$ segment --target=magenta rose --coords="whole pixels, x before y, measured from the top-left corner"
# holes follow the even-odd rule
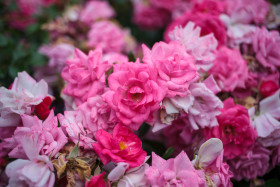
[[[129,129],[121,124],[115,126],[112,135],[105,131],[101,129],[97,132],[96,137],[97,143],[93,143],[92,145],[95,151],[100,158],[103,164],[107,164],[108,162],[112,161],[116,163],[123,162],[128,163],[130,168],[138,167],[143,163],[147,154],[142,148],[142,143],[140,139]]]
[[[143,59],[144,63],[148,64],[153,67],[157,70],[159,84],[164,88],[167,89],[167,97],[173,97],[177,95],[182,97],[187,95],[188,91],[189,85],[199,79],[199,75],[196,68],[194,58],[186,52],[184,46],[176,41],[173,41],[169,43],[159,42],[154,45],[150,51],[144,44],[143,47],[143,51],[144,55]]]
[[[229,160],[228,163],[230,165],[230,169],[233,173],[236,180],[247,179],[255,179],[259,176],[263,176],[268,170],[269,169],[270,157],[271,151],[265,148],[258,144],[256,144],[253,149],[246,153],[232,160]]]
[[[180,17],[174,20],[167,28],[164,34],[164,40],[166,41],[170,41],[169,37],[169,33],[173,31],[174,30],[176,26],[180,26],[185,27],[189,21],[191,21],[195,23],[195,25],[200,27],[201,29],[201,36],[207,35],[208,34],[213,33],[215,37],[218,41],[219,46],[225,45],[227,37],[226,34],[226,29],[224,25],[220,20],[218,16],[212,15],[211,14],[199,13],[187,12]]]
[[[245,88],[245,84],[247,79],[248,79],[248,68],[247,63],[243,58],[241,55],[240,51],[236,49],[230,49],[226,47],[221,47],[217,52],[215,61],[213,63],[213,67],[207,73],[212,74],[220,88],[224,91],[232,91],[236,89],[237,88]]]
[[[141,1],[133,1],[133,5],[134,9],[133,14],[133,22],[141,27],[141,28],[146,29],[156,29],[164,27],[171,19],[171,14],[168,10],[161,8],[156,7],[148,5]]]
[[[157,110],[160,106],[160,103],[165,95],[165,91],[161,89],[157,82],[157,75],[156,70],[151,68],[146,64],[142,64],[138,62],[133,63],[128,63],[118,64],[114,65],[114,72],[109,76],[108,81],[110,90],[106,92],[103,96],[105,100],[109,105],[115,111],[118,118],[123,124],[131,127],[132,129],[137,130],[142,123],[147,120],[151,120],[153,112]]]
[[[207,139],[208,138],[219,138],[223,142],[224,148],[224,156],[228,159],[232,159],[248,151],[254,145],[257,135],[256,131],[254,129],[250,124],[249,114],[247,109],[241,105],[235,105],[232,98],[228,98],[228,99],[224,101],[224,107],[221,112],[221,113],[217,118],[219,125],[212,128],[206,128],[204,132]]]

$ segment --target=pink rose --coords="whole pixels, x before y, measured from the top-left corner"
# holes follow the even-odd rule
[[[279,55],[280,47],[280,37],[279,32],[275,30],[269,31],[264,27],[257,29],[252,37],[253,42],[252,40],[253,49],[256,55],[256,58],[260,64],[267,68],[269,68],[272,70],[277,70],[278,67],[280,67],[280,53]]]
[[[79,106],[77,111],[82,121],[83,127],[87,130],[89,134],[93,134],[95,138],[95,136],[96,132],[100,129],[102,129],[106,131],[111,133],[113,129],[113,128],[118,121],[115,112],[111,110],[107,103],[104,102],[101,96],[97,95],[97,96],[89,98],[86,102]]]
[[[182,151],[176,158],[170,158],[172,159],[165,160],[154,153],[152,153],[152,164],[146,171],[146,177],[148,185],[152,187],[165,186],[180,186],[185,187],[189,186],[196,187],[202,187],[206,186],[206,182],[204,177],[202,173],[198,173],[194,168],[188,157],[185,152]]]
[[[133,22],[138,25],[142,28],[145,29],[156,29],[164,27],[171,19],[171,15],[170,12],[164,9],[156,7],[150,5],[146,5],[144,0],[139,0],[141,1],[133,1],[133,9],[134,7],[133,16]]]
[[[84,7],[81,11],[80,16],[80,20],[90,26],[92,24],[97,20],[100,19],[109,19],[115,16],[115,14],[114,10],[107,1],[89,1]]]
[[[94,175],[96,176],[91,177],[90,181],[86,181],[85,186],[86,187],[106,187],[105,182],[103,178],[104,177],[106,173],[104,172],[98,175]]]
[[[162,87],[167,89],[167,97],[173,97],[177,95],[182,97],[187,95],[188,91],[189,85],[199,79],[199,75],[196,68],[194,58],[188,54],[187,54],[185,49],[182,45],[175,41],[173,41],[168,44],[163,42],[155,43],[151,50],[144,45],[143,46],[143,51],[144,55],[143,59],[144,63],[145,63],[153,67],[157,70],[158,77],[158,81],[161,86]]]
[[[97,132],[96,137],[98,143],[93,143],[92,145],[96,153],[100,158],[103,164],[107,164],[108,162],[112,161],[116,163],[123,162],[128,163],[130,168],[133,168],[139,166],[143,163],[145,159],[146,153],[142,148],[142,142],[131,130],[124,126],[120,124],[115,126],[112,135],[105,131],[101,129]]]
[[[236,49],[230,49],[226,47],[221,47],[217,52],[215,61],[213,63],[213,67],[207,73],[212,74],[220,88],[224,91],[232,91],[237,88],[245,88],[245,83],[248,77],[248,69],[247,62],[245,61],[241,55],[240,51]]]
[[[230,0],[226,0],[225,2],[226,4],[227,14],[235,20],[236,22],[243,23],[247,24],[253,22],[258,23],[256,24],[264,23],[266,19],[266,17],[269,11],[269,3],[264,0],[257,0],[253,1],[249,0],[236,0],[234,1]]]
[[[103,97],[110,107],[115,111],[118,118],[123,124],[128,126],[135,130],[137,130],[142,123],[147,120],[151,120],[153,112],[157,110],[160,106],[159,105],[165,95],[165,93],[160,87],[157,83],[157,75],[155,69],[151,68],[147,64],[143,64],[138,61],[134,63],[128,63],[118,64],[114,65],[114,72],[109,76],[108,81],[110,90],[105,93]]]
[[[175,8],[180,4],[181,0],[149,0],[152,5],[156,7],[163,8],[168,10],[172,10],[171,11]]]
[[[105,73],[110,67],[107,61],[102,61],[102,49],[98,46],[94,51],[90,51],[88,56],[79,50],[77,48],[73,59],[66,61],[66,65],[62,71],[61,76],[66,81],[66,85],[62,92],[65,94],[74,97],[76,105],[79,105],[86,101],[90,97],[92,97],[99,94],[103,94],[105,86],[105,80],[106,76]]]
[[[121,52],[124,48],[125,44],[125,40],[124,39],[127,33],[118,25],[116,23],[105,20],[103,21],[98,21],[91,25],[91,29],[88,33],[88,46],[94,48],[98,46],[99,45],[107,52]]]
[[[204,0],[200,1],[194,2],[193,12],[198,12],[205,13],[218,16],[226,10],[226,6],[225,2],[221,1],[211,0]]]
[[[257,136],[256,132],[250,124],[249,114],[247,109],[241,105],[235,105],[232,98],[229,98],[224,101],[224,107],[221,111],[221,114],[217,118],[219,126],[213,127],[209,129],[207,127],[204,131],[206,138],[219,138],[223,142],[224,148],[224,156],[228,159],[232,159],[242,154],[247,152],[254,144]]]
[[[265,81],[261,83],[259,90],[260,90],[260,94],[264,97],[267,97],[272,95],[279,89],[279,85],[274,81],[268,80],[269,81]]]
[[[166,41],[170,41],[169,37],[169,33],[173,31],[176,26],[180,26],[185,27],[189,21],[191,21],[195,23],[195,25],[200,27],[201,31],[200,35],[203,36],[213,33],[215,37],[218,41],[219,46],[221,46],[225,44],[227,39],[226,33],[226,29],[224,25],[220,20],[218,16],[210,15],[211,14],[200,13],[186,12],[185,14],[178,18],[173,21],[167,28],[164,34],[164,40]]]
[[[229,160],[228,163],[230,166],[231,171],[233,172],[234,176],[233,178],[237,180],[246,179],[255,179],[262,176],[268,171],[271,151],[257,144],[256,144],[252,150],[250,150],[246,153],[239,156],[232,160]]]

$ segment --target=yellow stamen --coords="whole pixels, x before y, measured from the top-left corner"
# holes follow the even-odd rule
[[[121,150],[123,150],[127,148],[128,146],[125,142],[121,141],[119,145]]]

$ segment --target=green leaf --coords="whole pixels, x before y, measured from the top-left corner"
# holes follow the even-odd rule
[[[9,67],[9,75],[12,77],[16,77],[18,72],[19,72],[19,70],[16,66],[12,65],[10,66]]]
[[[79,152],[79,148],[80,134],[79,135],[78,142],[77,143],[72,150],[68,156],[67,159],[72,158],[74,158],[78,156]]]
[[[18,45],[16,49],[14,51],[12,57],[12,63],[16,62],[18,60],[27,56],[27,54],[22,48],[22,46]]]
[[[265,182],[265,187],[279,187],[280,185],[280,181],[276,179],[270,179]]]
[[[8,40],[4,35],[0,34],[0,46],[6,46],[8,44]]]
[[[46,62],[46,58],[42,55],[36,52],[32,54],[31,55],[31,56],[29,64],[35,66],[43,66]]]
[[[132,51],[130,51],[128,55],[129,61],[130,62],[135,62],[136,60],[136,59]]]
[[[149,130],[151,126],[146,123],[143,123],[140,127],[138,131],[138,134],[139,138],[145,137],[144,136]]]
[[[27,27],[25,31],[26,33],[30,35],[33,34],[40,29],[40,24],[36,23],[34,24],[33,24]]]
[[[173,147],[169,147],[165,152],[162,157],[163,158],[166,160],[170,158],[172,155],[174,151],[174,148]]]

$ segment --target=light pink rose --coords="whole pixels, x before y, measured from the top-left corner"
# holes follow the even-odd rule
[[[213,33],[218,42],[218,46],[221,46],[225,44],[227,39],[226,33],[226,29],[224,25],[220,20],[218,16],[210,15],[212,14],[200,13],[187,12],[180,17],[176,19],[169,25],[165,31],[164,36],[164,40],[166,41],[170,41],[169,37],[169,33],[173,31],[176,26],[180,26],[185,27],[189,21],[191,21],[195,23],[195,25],[200,27],[201,31],[200,35],[203,36]]]
[[[127,169],[129,168],[129,164],[122,162],[118,163],[116,167],[110,171],[110,172],[108,175],[108,180],[113,182],[117,182],[117,187],[135,187],[135,186],[139,187],[143,187],[147,186],[146,181],[145,171],[149,168],[149,166],[146,162],[149,158],[149,156],[148,155],[145,159],[145,161],[143,164],[135,168]]]
[[[154,111],[160,108],[160,103],[165,95],[165,91],[161,89],[157,82],[157,75],[155,69],[151,68],[147,64],[143,64],[138,61],[134,63],[128,63],[118,64],[114,65],[114,72],[109,76],[108,81],[110,90],[105,93],[103,97],[110,107],[115,111],[118,118],[122,123],[126,125],[135,130],[137,130],[144,121],[151,120]]]
[[[5,139],[4,141],[7,145],[5,146],[10,146],[10,151],[8,155],[12,158],[26,158],[23,147],[21,142],[25,137],[29,136],[33,136],[38,135],[38,141],[36,149],[38,149],[42,155],[46,155],[47,156],[51,155],[53,157],[57,155],[57,154],[64,146],[68,142],[67,138],[60,127],[58,125],[57,117],[55,117],[53,111],[52,111],[46,120],[43,122],[35,116],[23,115],[21,116],[23,125],[22,127],[17,127],[12,138]]]
[[[170,98],[164,98],[164,99],[161,104],[161,107],[158,111],[154,113],[154,121],[149,123],[149,124],[153,126],[153,127],[152,131],[155,132],[160,130],[172,124],[173,121],[177,119],[177,118],[180,114],[182,112],[188,113],[189,108],[193,103],[194,98],[189,95],[188,95],[184,97],[177,96]]]
[[[232,47],[232,48],[237,47],[239,47],[239,45],[244,43],[247,44],[251,44],[252,42],[252,36],[256,30],[257,28],[255,25],[240,23],[235,20],[231,17],[225,14],[221,14],[223,15],[220,15],[220,18],[227,27],[228,45]]]
[[[89,1],[84,7],[81,11],[79,18],[80,20],[90,26],[92,24],[97,20],[100,19],[109,19],[115,16],[115,12],[108,2],[104,1]]]
[[[200,127],[201,128],[218,126],[218,123],[216,117],[222,112],[220,112],[223,107],[223,104],[221,100],[209,89],[208,89],[204,83],[194,83],[190,85],[189,89],[191,94],[190,96],[193,97],[193,104],[189,107],[188,112],[188,117],[190,121],[192,128],[196,130]]]
[[[61,72],[64,66],[65,66],[66,60],[73,56],[75,48],[71,45],[66,43],[60,43],[62,44],[52,45],[44,45],[40,47],[39,52],[40,53],[48,57],[49,61],[47,65],[42,67],[37,67],[35,70],[34,76],[37,80],[44,79],[49,84],[53,84],[57,82],[60,77],[61,76],[58,76]]]
[[[144,63],[145,63],[153,67],[157,70],[159,84],[164,88],[167,89],[167,97],[173,97],[177,95],[182,97],[187,95],[189,93],[188,91],[189,85],[199,79],[199,75],[196,68],[194,58],[188,54],[187,54],[185,49],[182,45],[175,41],[169,43],[159,42],[154,45],[150,51],[144,44],[143,47],[143,51],[144,55],[143,59]]]
[[[76,111],[81,118],[83,126],[87,131],[89,134],[93,134],[95,138],[95,136],[96,132],[100,129],[102,129],[110,133],[112,132],[113,128],[118,121],[118,120],[114,111],[109,107],[107,103],[104,102],[101,96],[97,95],[97,96],[89,98],[86,102],[79,106],[77,111]]]
[[[228,159],[232,159],[242,154],[247,152],[254,145],[257,134],[253,127],[250,124],[249,114],[247,109],[241,105],[235,105],[232,98],[229,98],[224,101],[224,108],[221,110],[221,114],[217,118],[219,125],[211,128],[206,128],[204,131],[206,138],[219,138],[223,142],[224,148],[224,156]]]
[[[170,39],[178,41],[182,44],[183,44],[188,54],[192,55],[195,58],[197,67],[200,69],[201,68],[206,71],[212,66],[212,62],[215,58],[215,54],[214,53],[216,50],[218,44],[216,39],[213,34],[213,33],[200,37],[201,29],[198,25],[196,28],[194,23],[190,21],[187,24],[183,29],[180,25],[179,27],[176,26],[173,32],[170,32],[169,35]]]
[[[205,174],[211,180],[207,180],[208,187],[214,184],[216,185],[214,186],[221,187],[231,187],[233,186],[230,180],[230,178],[234,176],[233,175],[231,171],[229,171],[229,167],[227,163],[223,161],[223,145],[221,141],[221,140],[215,138],[211,138],[201,145],[200,150],[199,148],[198,154],[193,162],[196,169],[202,169]]]
[[[188,157],[185,152],[182,151],[176,158],[172,158],[167,160],[165,160],[154,153],[152,153],[152,164],[146,171],[146,177],[148,185],[152,187],[165,186],[179,186],[186,187],[190,186],[197,187],[202,187],[206,186],[206,182],[203,173],[198,173],[194,168]]]
[[[59,43],[61,44],[51,45],[44,45],[40,47],[39,52],[40,53],[48,57],[49,59],[48,66],[54,68],[56,68],[57,71],[61,71],[65,64],[66,60],[74,54],[75,49],[73,45],[65,43]]]
[[[235,20],[236,22],[243,23],[247,24],[253,22],[258,23],[256,24],[264,23],[266,19],[266,17],[269,11],[269,3],[264,0],[257,0],[253,1],[249,0],[236,0],[234,1],[230,0],[226,0],[225,2],[226,4],[227,14]]]
[[[95,96],[104,92],[105,84],[105,80],[106,76],[105,73],[110,67],[108,62],[102,60],[102,51],[101,47],[97,47],[94,51],[90,51],[88,56],[84,54],[84,53],[77,49],[76,48],[75,54],[73,59],[66,61],[66,65],[62,71],[61,76],[66,81],[66,85],[64,89],[63,88],[63,93],[67,95],[72,96],[75,100],[76,105],[79,105],[86,101],[90,97]]]
[[[95,142],[93,139],[93,134],[87,131],[88,130],[84,128],[82,121],[83,118],[80,112],[74,111],[66,111],[65,110],[64,115],[60,114],[58,114],[58,118],[61,126],[65,134],[68,134],[70,140],[76,144],[77,144],[79,140],[79,147],[80,147],[86,150],[92,150],[92,148],[91,144]]]
[[[8,187],[21,186],[26,186],[33,187],[31,186],[46,187],[50,187],[54,186],[55,182],[55,178],[54,169],[52,163],[47,156],[43,155],[43,156],[39,155],[39,150],[35,148],[38,147],[36,138],[37,139],[36,135],[32,137],[24,137],[21,142],[24,151],[27,156],[28,160],[18,159],[8,164],[6,168],[6,173],[9,178],[9,183]]]
[[[230,170],[233,172],[234,176],[233,178],[237,180],[246,179],[248,180],[255,179],[262,176],[268,171],[271,151],[265,148],[260,145],[256,144],[252,150],[250,150],[246,153],[239,156],[232,160],[228,160],[228,164],[230,165]]]
[[[169,11],[164,9],[145,4],[145,1],[143,0],[134,0],[136,1],[132,1],[134,10],[133,11],[133,22],[141,27],[141,28],[146,29],[156,29],[164,27],[171,19],[171,15]]]
[[[207,73],[212,74],[220,88],[224,91],[232,91],[237,88],[245,88],[245,81],[247,80],[248,76],[248,68],[247,63],[243,58],[241,55],[240,51],[236,49],[230,49],[226,47],[222,47],[217,51],[216,58],[214,61],[213,66]]]
[[[48,96],[48,87],[47,83],[43,80],[37,82],[24,71],[19,73],[17,79],[16,77],[13,83],[11,89],[7,89],[3,87],[0,87],[0,127],[13,127],[18,126],[21,120],[20,115],[23,114],[31,114],[35,106],[41,103],[46,96]]]
[[[253,49],[256,55],[256,59],[257,59],[259,63],[261,63],[264,67],[269,68],[272,70],[277,70],[278,67],[280,67],[280,53],[279,55],[280,47],[280,37],[279,32],[275,30],[271,31],[269,31],[264,27],[257,29],[252,37],[253,43],[252,41]]]
[[[279,123],[280,117],[280,90],[278,90],[275,94],[264,99],[260,101],[258,109],[258,114],[256,114],[256,111],[254,107],[249,110],[250,115],[251,119],[251,125],[256,129],[258,136],[258,142],[260,142],[264,147],[276,146],[280,144],[280,121]]]
[[[127,32],[120,27],[120,26],[115,23],[110,21],[105,20],[103,21],[98,21],[91,25],[91,29],[88,33],[88,46],[94,48],[98,46],[99,45],[107,52],[122,52],[125,46],[125,41],[124,39],[127,34]]]
[[[114,128],[112,135],[105,131],[101,129],[96,133],[96,138],[98,142],[92,144],[94,150],[101,160],[104,165],[111,161],[115,163],[124,162],[129,164],[129,168],[139,167],[144,161],[147,154],[142,148],[142,143],[140,139],[129,129],[121,124],[117,124]]]

